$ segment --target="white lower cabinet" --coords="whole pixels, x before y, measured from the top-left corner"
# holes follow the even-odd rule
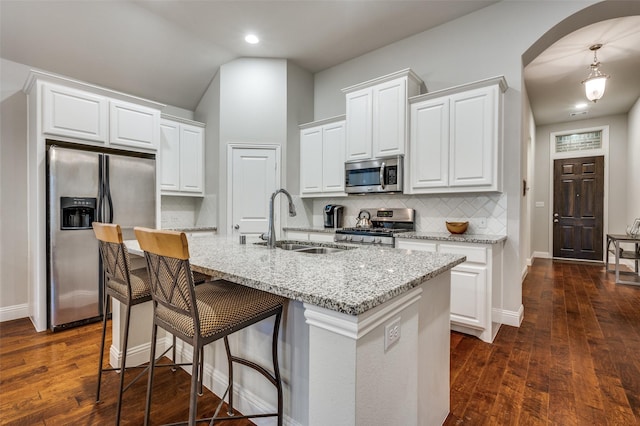
[[[490,244],[447,242],[432,240],[414,240],[396,238],[396,248],[466,255],[466,261],[451,270],[451,312],[450,317],[451,329],[475,336],[486,342],[492,342],[500,326],[499,321],[493,321],[493,312],[500,309],[502,290],[501,274],[502,262],[502,243]]]
[[[160,127],[161,131],[160,162],[161,184],[161,192],[165,195],[177,195],[200,196],[204,195],[204,124],[182,119],[163,117]]]

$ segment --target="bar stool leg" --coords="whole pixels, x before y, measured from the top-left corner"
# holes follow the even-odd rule
[[[228,390],[228,408],[227,413],[230,417],[234,415],[233,402],[233,364],[228,337],[224,336],[224,340],[225,348],[227,356],[228,364],[228,375],[229,379]]]
[[[98,376],[96,396],[96,402],[97,404],[100,400],[101,382],[103,370],[104,353],[105,339],[106,335],[107,321],[109,301],[110,296],[104,293],[103,310],[103,321],[101,341],[99,361]]]
[[[201,351],[198,347],[199,345],[198,339],[196,336],[193,343],[193,362],[191,380],[190,400],[189,415],[189,426],[195,425],[195,421],[197,414],[197,396],[199,377],[198,379],[199,374],[197,370],[198,370],[200,365],[199,358]]]
[[[283,393],[281,377],[279,368],[278,353],[278,337],[282,311],[281,311],[276,314],[272,341],[272,356],[275,384],[277,391],[278,406],[277,410],[278,414],[277,419],[277,425],[282,426],[283,422]]]
[[[156,346],[157,330],[158,326],[154,323],[152,329],[151,346],[150,351],[149,372],[147,390],[147,398],[145,408],[145,412],[144,425],[147,426],[149,425],[151,400],[153,381],[153,377],[155,366],[155,356]]]
[[[124,383],[126,367],[126,361],[128,345],[128,341],[129,327],[131,311],[131,304],[126,304],[125,324],[124,333],[122,352],[122,360],[119,373],[120,373],[120,379],[119,386],[118,399],[116,411],[116,424],[119,425],[121,412],[122,398]]]

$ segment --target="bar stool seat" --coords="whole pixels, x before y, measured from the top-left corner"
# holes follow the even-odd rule
[[[135,233],[141,248],[144,252],[149,273],[154,310],[149,375],[145,413],[145,425],[149,424],[157,331],[158,327],[165,329],[193,347],[193,362],[188,425],[196,425],[198,387],[202,387],[203,368],[200,362],[204,346],[222,338],[225,345],[229,370],[229,384],[212,418],[201,419],[197,421],[231,420],[259,417],[277,417],[277,424],[281,426],[283,421],[283,391],[278,362],[277,347],[280,322],[286,298],[224,280],[216,280],[195,286],[191,272],[186,234],[180,232],[135,228]],[[261,374],[275,387],[278,398],[277,412],[233,416],[233,370],[234,362],[252,368]],[[272,338],[272,372],[252,361],[231,354],[228,335],[272,316],[275,317]],[[228,395],[229,417],[217,417],[222,403]]]

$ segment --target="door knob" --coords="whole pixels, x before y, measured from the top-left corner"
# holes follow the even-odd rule
[[[237,223],[234,227],[235,230],[238,230],[240,227]]]

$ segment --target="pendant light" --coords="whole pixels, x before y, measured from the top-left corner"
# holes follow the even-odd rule
[[[601,99],[605,91],[606,80],[610,77],[607,75],[602,73],[599,68],[600,64],[597,58],[597,52],[602,46],[602,44],[594,44],[588,48],[594,53],[593,63],[589,66],[591,70],[589,76],[581,82],[585,87],[586,96],[590,101],[597,102],[597,100]]]

